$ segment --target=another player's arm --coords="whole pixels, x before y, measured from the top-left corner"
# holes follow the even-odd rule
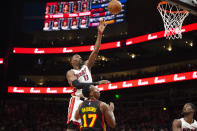
[[[95,85],[106,84],[111,83],[111,82],[107,80],[103,80],[96,82],[86,83],[82,83],[77,80],[77,78],[72,70],[71,70],[67,72],[66,77],[68,81],[68,82],[70,85],[71,86],[72,86],[78,89],[82,89],[84,86]]]
[[[172,124],[172,131],[181,131],[181,121],[176,119],[175,119]]]
[[[103,102],[100,104],[100,108],[102,112],[104,115],[105,119],[107,123],[111,128],[115,128],[116,124],[114,113],[113,114],[114,109],[114,105],[111,101],[109,106],[108,104],[107,106],[107,104]]]
[[[78,108],[75,113],[75,119],[78,120],[80,119],[80,115],[79,111],[81,106],[82,106],[83,103],[81,103],[78,107]]]
[[[94,64],[98,55],[99,51],[102,38],[102,33],[103,33],[106,26],[105,22],[103,20],[99,23],[101,24],[98,26],[98,32],[97,39],[94,46],[94,49],[91,53],[87,61],[85,61],[85,65],[87,65],[90,70],[91,68]]]

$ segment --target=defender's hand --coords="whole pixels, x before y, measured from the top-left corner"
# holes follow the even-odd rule
[[[101,80],[100,82],[99,80],[99,85],[103,84],[107,84],[112,83],[110,81],[106,80]]]
[[[114,109],[114,103],[112,102],[110,102],[109,108],[113,113]]]

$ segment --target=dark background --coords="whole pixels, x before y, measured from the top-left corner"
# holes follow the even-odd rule
[[[27,1],[16,1],[10,2],[9,6],[4,6],[1,8],[2,16],[1,25],[3,25],[1,29],[2,33],[2,39],[0,51],[0,57],[4,57],[4,64],[0,65],[2,70],[2,82],[1,82],[5,89],[10,85],[18,81],[20,77],[35,75],[60,75],[64,77],[67,70],[72,68],[67,60],[72,54],[39,55],[11,54],[13,47],[53,47],[80,46],[94,44],[96,38],[95,37],[97,30],[96,28],[73,31],[43,32],[42,29],[44,21],[45,2],[38,0],[29,0]],[[159,31],[164,29],[163,22],[159,13],[156,8],[159,1],[128,1],[127,6],[127,22],[120,24],[110,25],[106,28],[102,42],[102,43],[121,40],[122,44],[122,48],[102,51],[98,54],[109,58],[108,62],[98,61],[92,72],[94,76],[100,73],[111,73],[115,71],[125,71],[133,69],[137,69],[171,63],[196,59],[196,46],[197,32],[195,31],[182,34],[184,39],[171,41],[164,38],[125,47],[125,39]],[[190,15],[184,21],[183,25],[185,25],[197,22],[196,16]],[[166,50],[171,43],[173,50],[172,52]],[[130,57],[133,52],[137,55],[136,60]],[[84,58],[88,57],[89,53],[80,53]],[[193,42],[193,47],[188,46],[189,42]],[[37,63],[41,60],[41,64]],[[77,37],[81,37],[78,40]]]
[[[12,123],[21,119],[19,116],[6,114],[8,107],[15,109],[14,114],[21,114],[23,117],[22,121],[25,126],[33,128],[40,124],[33,123],[41,118],[38,115],[50,113],[45,118],[56,120],[57,116],[62,116],[61,122],[65,122],[69,98],[70,94],[62,95],[41,95],[19,94],[7,94],[7,87],[11,85],[22,86],[38,86],[39,81],[32,78],[33,76],[46,78],[44,86],[67,86],[68,84],[65,78],[66,71],[71,68],[67,58],[74,54],[37,55],[12,54],[12,47],[51,47],[74,46],[94,44],[97,31],[95,28],[82,31],[74,31],[46,32],[41,31],[44,22],[42,15],[34,15],[34,12],[43,14],[44,10],[39,10],[45,8],[45,4],[42,0],[10,1],[9,4],[1,7],[1,32],[0,57],[4,57],[4,64],[0,66],[0,94],[2,109],[6,112],[0,114],[4,118],[8,118],[4,121],[6,126],[16,130]],[[164,30],[163,22],[159,13],[156,8],[159,1],[155,0],[137,1],[139,0],[128,0],[127,22],[124,27],[122,24],[110,25],[106,28],[105,35],[103,38],[102,43],[121,40],[123,48],[100,51],[99,56],[105,56],[109,61],[98,60],[91,72],[95,81],[107,78],[113,82],[141,78],[150,77],[158,75],[164,75],[189,71],[196,71],[197,67],[197,31],[188,32],[183,34],[183,40],[167,40],[164,38],[129,46],[125,46],[125,39],[137,36]],[[156,119],[162,120],[166,117],[164,126],[170,128],[172,120],[180,116],[181,110],[185,102],[192,102],[197,105],[196,98],[197,94],[196,89],[197,80],[180,82],[149,86],[138,88],[131,88],[123,90],[119,90],[103,92],[101,100],[108,102],[111,101],[115,102],[116,109],[116,115],[119,122],[117,131],[121,125],[125,124],[134,126],[143,124]],[[185,25],[197,22],[196,16],[190,15],[185,20],[183,25]],[[79,53],[84,59],[88,57],[89,53]],[[123,72],[124,75],[111,75],[117,72]],[[55,77],[60,75],[63,80],[60,81]],[[38,3],[42,4],[36,8],[31,8]],[[131,57],[132,52],[136,54],[136,59]],[[23,78],[28,78],[31,80],[25,83]],[[117,99],[113,95],[119,94],[121,98]],[[170,44],[172,47],[172,51],[167,51]],[[23,12],[27,8],[32,10],[29,12]],[[167,107],[167,112],[163,112],[163,107]],[[148,112],[148,117],[140,115]],[[152,121],[151,125],[161,125]],[[119,33],[120,28],[127,29]],[[26,105],[28,109],[21,107],[22,105]],[[38,110],[36,117],[33,114]],[[148,72],[145,68],[151,68]],[[45,119],[42,121],[50,123]],[[26,26],[25,21],[29,21]],[[79,35],[81,39],[76,39]],[[41,59],[41,64],[37,63]],[[193,46],[188,45],[192,42]],[[28,121],[30,125],[24,122]],[[124,112],[129,112],[128,115]],[[19,127],[21,127],[19,122]]]
[[[7,12],[2,14],[2,38],[0,56],[4,58],[4,64],[1,65],[2,71],[2,84],[5,90],[8,85],[16,84],[19,79],[34,75],[47,76],[59,75],[66,81],[64,77],[67,70],[71,68],[68,59],[72,54],[39,55],[11,54],[13,47],[57,47],[80,46],[94,44],[96,37],[97,28],[92,28],[83,30],[71,31],[58,31],[46,32],[42,31],[44,20],[45,2],[38,0],[29,0],[27,1],[18,1],[10,2],[9,6],[2,6],[2,12]],[[120,49],[115,49],[100,51],[99,55],[107,57],[109,59],[107,62],[101,61],[97,62],[92,71],[93,75],[101,76],[97,73],[111,73],[121,71],[133,70],[153,66],[157,66],[172,63],[187,61],[197,59],[196,50],[197,32],[195,31],[184,33],[182,40],[167,40],[164,38],[129,46],[125,46],[125,39],[159,31],[164,30],[162,19],[156,7],[159,1],[127,1],[127,20],[125,23],[112,25],[108,25],[103,36],[102,43],[121,40],[122,46]],[[185,25],[197,22],[197,17],[190,14],[185,20],[183,24]],[[86,59],[88,58],[89,53],[78,53]],[[170,44],[174,49],[168,52],[167,48]],[[135,59],[130,58],[132,53],[136,55]],[[187,44],[193,43],[192,48]],[[41,64],[37,63],[41,60]]]

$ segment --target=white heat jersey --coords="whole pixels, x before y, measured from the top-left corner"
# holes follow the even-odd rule
[[[84,64],[80,70],[72,69],[72,70],[77,78],[79,82],[86,83],[91,83],[92,82],[92,78],[91,73],[87,66],[85,65]],[[74,95],[78,95],[82,94],[82,89],[77,89],[74,93]]]
[[[191,124],[187,123],[184,119],[185,118],[182,118],[180,119],[181,123],[182,127],[181,125],[182,131],[197,131],[197,122],[195,119],[194,122]]]

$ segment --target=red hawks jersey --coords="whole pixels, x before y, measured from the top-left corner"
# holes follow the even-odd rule
[[[77,78],[78,81],[82,83],[92,83],[92,78],[91,73],[87,66],[85,65],[84,64],[80,70],[72,69],[72,70]],[[74,95],[78,95],[82,94],[82,89],[75,89],[74,92],[73,96]]]
[[[185,118],[182,118],[180,119],[181,123],[182,127],[181,125],[182,131],[197,131],[197,122],[195,119],[194,122],[191,124],[187,123],[184,119]]]

